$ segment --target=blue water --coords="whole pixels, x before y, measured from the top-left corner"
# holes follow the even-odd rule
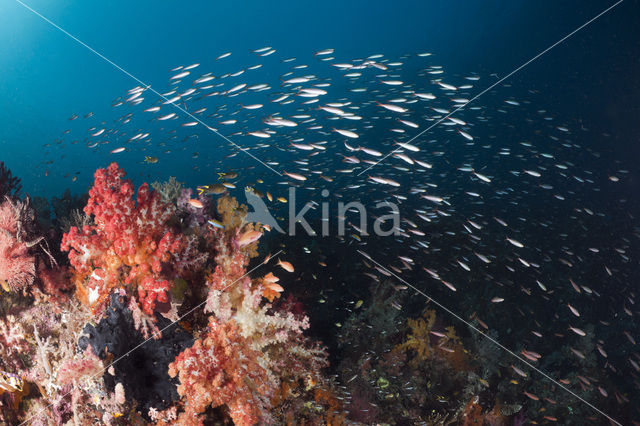
[[[629,396],[638,388],[623,376],[630,368],[627,359],[638,350],[618,332],[629,329],[639,342],[636,307],[631,320],[619,313],[622,306],[632,306],[626,297],[638,291],[638,218],[640,214],[640,82],[639,2],[627,0],[572,35],[574,31],[614,3],[601,1],[450,1],[410,1],[398,5],[388,1],[261,2],[81,2],[32,0],[28,5],[90,47],[94,53],[13,0],[0,1],[0,158],[22,181],[23,193],[51,198],[69,188],[78,195],[88,191],[95,170],[116,160],[137,184],[175,177],[191,187],[216,182],[218,172],[232,170],[240,172],[239,187],[265,181],[259,189],[286,197],[284,180],[213,133],[152,120],[141,111],[158,100],[148,89],[143,106],[111,106],[139,83],[126,72],[162,93],[170,91],[171,69],[199,62],[190,79],[210,71],[217,76],[260,64],[264,65],[235,79],[246,84],[270,83],[272,91],[207,100],[208,113],[221,112],[231,118],[257,120],[279,109],[284,117],[296,114],[297,105],[274,107],[268,102],[278,93],[281,76],[297,63],[310,65],[297,73],[331,78],[331,100],[380,100],[348,91],[365,83],[349,83],[338,70],[312,56],[318,49],[335,48],[333,64],[376,54],[404,62],[401,79],[422,88],[430,78],[418,75],[429,65],[442,65],[446,81],[462,84],[464,76],[481,75],[467,97],[477,94],[499,79],[517,71],[500,85],[471,103],[488,109],[485,122],[467,109],[456,115],[468,120],[477,143],[472,148],[457,134],[438,128],[419,139],[423,152],[446,151],[444,155],[433,155],[434,172],[401,174],[384,163],[370,173],[395,177],[403,186],[392,194],[409,194],[409,188],[431,182],[439,184],[435,193],[451,196],[453,219],[424,225],[431,248],[408,251],[414,240],[372,237],[366,241],[269,235],[264,252],[286,246],[297,266],[299,287],[293,291],[309,311],[313,332],[334,349],[337,324],[348,321],[354,301],[368,296],[370,283],[360,273],[368,271],[355,248],[398,266],[397,256],[413,256],[419,266],[403,275],[468,319],[473,312],[489,321],[506,345],[517,350],[530,343],[530,330],[559,329],[578,323],[565,308],[576,296],[566,282],[571,278],[601,293],[601,300],[585,302],[589,323],[607,320],[615,325],[597,331],[620,370],[611,376]],[[219,127],[217,116],[211,124],[242,146],[271,145],[250,151],[264,161],[278,161],[277,170],[297,171],[291,162],[304,156],[288,149],[289,138],[258,139],[233,132],[258,130],[266,125]],[[349,155],[338,142],[339,150],[318,156],[318,167],[336,179],[330,185],[313,178],[301,186],[300,199],[320,201],[319,189],[330,189],[331,212],[356,179],[333,171],[347,166],[337,154]],[[539,270],[525,269],[509,274],[504,267],[519,265],[505,237],[522,239],[526,244],[528,259],[542,265]],[[90,133],[101,128],[120,128],[123,116],[133,113],[124,133],[103,138],[106,144],[90,149]],[[493,177],[495,186],[485,187],[456,170],[471,158],[478,170]],[[389,133],[370,131],[356,143],[385,152],[390,149]],[[554,191],[540,191],[535,178],[516,176],[511,172],[532,168],[540,164]],[[435,268],[461,287],[456,295],[428,278],[422,267]],[[483,240],[472,247],[461,228],[468,218],[483,224]],[[356,193],[364,203],[374,204],[389,194],[364,184]],[[405,300],[406,317],[417,317],[425,306],[422,297]],[[401,203],[404,215],[416,222],[415,209],[424,208],[425,202],[413,199]],[[472,255],[477,250],[495,256],[488,273],[475,272],[484,266]],[[558,178],[553,163],[572,162],[568,180]],[[553,161],[534,155],[520,143],[532,142],[535,150],[557,155]],[[238,104],[265,103],[264,110],[235,112]],[[278,52],[263,59],[250,51],[270,45]],[[491,298],[504,295],[508,308],[497,314]],[[607,409],[630,418],[638,418],[608,399]],[[558,362],[552,367],[570,375],[575,364]],[[137,132],[150,132],[150,138],[140,142],[126,142]],[[535,281],[539,279],[556,292],[540,295]],[[595,260],[580,251],[590,247],[603,248]],[[473,266],[471,275],[461,270],[454,261],[462,259]],[[552,338],[538,346],[558,356]],[[572,270],[557,264],[560,257],[577,261]],[[320,228],[319,209],[309,215],[316,231]],[[512,225],[508,232],[492,221],[496,216]],[[465,195],[465,191],[481,191],[484,203]],[[513,153],[508,159],[495,153],[502,147],[509,147]],[[288,206],[280,204],[272,213],[285,216]],[[604,264],[615,269],[614,279],[604,275]],[[524,101],[516,108],[504,105],[506,99]],[[145,156],[158,156],[157,164],[144,163]],[[549,196],[560,192],[567,198],[561,203]],[[578,186],[575,176],[596,182]],[[624,247],[624,263],[612,248]],[[216,63],[215,58],[227,51],[234,54]],[[419,52],[431,52],[429,59],[415,59]],[[125,153],[109,154],[112,148],[127,147]],[[534,297],[524,296],[523,287],[534,289]],[[615,185],[607,179],[614,174],[622,179]],[[411,119],[426,127],[419,113]],[[332,351],[333,369],[341,360]],[[558,125],[570,129],[568,135],[557,130]],[[563,148],[565,137],[575,145]],[[332,267],[318,267],[319,258]],[[296,138],[306,134],[299,125]],[[322,140],[314,134],[307,143]],[[311,256],[297,254],[309,248]]]
[[[197,2],[186,7],[177,2],[119,2],[95,3],[36,1],[27,4],[149,85],[165,85],[169,69],[179,65],[210,60],[227,51],[237,52],[228,59],[230,70],[248,65],[241,53],[267,45],[275,46],[280,57],[304,57],[322,48],[337,47],[336,57],[348,59],[382,52],[389,57],[423,51],[433,52],[447,71],[462,74],[474,72],[504,76],[603,10],[607,2],[487,2],[409,2],[400,6],[384,2],[325,2],[315,6],[286,3],[243,2],[242,8],[231,2]],[[93,111],[97,117],[110,116],[111,101],[137,83],[17,3],[8,1],[0,3],[0,34],[2,41],[0,92],[0,144],[5,162],[23,181],[23,188],[33,195],[49,195],[62,186],[81,192],[89,185],[92,171],[110,160],[69,147],[48,157],[41,145],[59,139],[71,114]],[[625,2],[612,14],[603,17],[515,75],[511,81],[516,91],[542,90],[542,96],[553,103],[555,112],[616,136],[615,150],[621,159],[639,155],[637,145],[629,141],[634,132],[632,120],[638,108],[634,100],[634,72],[638,70],[637,43],[632,37],[635,2]],[[188,173],[191,164],[175,164],[163,175]],[[60,176],[81,171],[75,184]],[[41,162],[53,159],[47,180]]]

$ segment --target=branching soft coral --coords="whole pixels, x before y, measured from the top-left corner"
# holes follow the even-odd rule
[[[171,176],[168,181],[161,182],[157,181],[152,183],[151,185],[154,190],[159,193],[161,197],[163,202],[170,203],[175,203],[181,192],[183,185],[183,183],[177,181],[175,177]]]
[[[464,348],[460,339],[452,326],[448,326],[445,333],[432,331],[436,322],[436,313],[432,310],[425,310],[423,317],[425,318],[408,319],[407,324],[411,331],[407,336],[407,340],[394,348],[395,351],[407,352],[409,349],[414,355],[409,362],[411,366],[415,367],[424,362],[430,357],[436,356],[443,359],[457,370],[471,370],[470,362],[467,352]]]
[[[265,285],[274,278],[273,273],[267,281],[263,278],[252,280],[245,274],[250,255],[234,243],[233,233],[224,234],[216,229],[219,237],[215,271],[208,276],[207,284],[210,290],[204,310],[207,314],[212,312],[219,321],[235,321],[239,327],[243,337],[247,338],[252,349],[260,351],[263,355],[263,363],[272,378],[286,376],[300,378],[310,371],[317,370],[326,364],[326,354],[324,349],[307,341],[303,333],[309,326],[308,317],[283,310],[276,310],[263,299],[265,292]]]
[[[259,361],[262,354],[258,351],[250,349],[250,342],[241,335],[239,327],[232,321],[221,323],[211,316],[208,332],[190,348],[183,351],[169,367],[169,376],[180,378],[179,394],[186,397],[185,408],[179,419],[183,424],[201,424],[202,420],[198,418],[199,414],[205,411],[208,406],[216,406],[227,405],[230,416],[237,425],[252,425],[264,418],[266,402],[276,388],[268,382],[266,373]]]
[[[498,405],[494,406],[490,412],[483,413],[483,409],[479,402],[479,396],[473,396],[464,407],[462,411],[459,415],[460,424],[464,426],[486,425],[493,426],[502,426],[507,424],[507,418],[500,413],[500,409]]]
[[[234,320],[240,328],[242,336],[250,339],[249,343],[253,349],[258,350],[264,354],[264,364],[275,375],[298,374],[324,366],[323,358],[325,353],[321,348],[308,345],[303,333],[309,326],[309,320],[307,316],[298,317],[291,312],[273,310],[271,303],[263,303],[261,289],[251,289],[250,283],[237,283],[231,291],[221,294],[220,309],[214,310],[216,317],[224,321]]]
[[[327,355],[325,349],[304,336],[303,332],[310,326],[308,318],[283,309],[276,309],[265,300],[265,289],[278,279],[272,274],[253,280],[246,274],[250,259],[257,254],[257,241],[262,235],[254,224],[244,222],[246,212],[233,198],[223,197],[218,201],[217,210],[225,225],[224,229],[211,228],[203,235],[213,253],[216,266],[207,276],[206,285],[209,290],[204,312],[209,314],[209,330],[196,343],[193,348],[185,350],[170,367],[170,375],[180,377],[179,393],[184,396],[185,413],[179,419],[184,423],[189,424],[202,420],[197,417],[209,406],[227,405],[230,415],[237,424],[250,424],[269,422],[274,404],[283,403],[276,395],[282,383],[298,383],[318,376],[321,368],[327,366]],[[241,381],[238,371],[246,375]],[[232,353],[235,359],[227,359]]]
[[[240,205],[234,197],[224,196],[219,199],[217,203],[217,212],[221,217],[226,229],[229,230],[234,230],[239,229],[244,222],[248,212],[248,208],[244,205]]]
[[[235,348],[238,352],[245,352],[244,356],[252,354],[249,358],[256,360],[261,371],[260,376],[269,389],[276,390],[285,382],[296,383],[318,375],[320,370],[327,365],[327,355],[325,349],[304,336],[303,331],[309,327],[308,317],[300,316],[285,310],[275,310],[270,303],[265,303],[261,286],[254,284],[247,276],[234,282],[228,279],[216,279],[215,275],[204,312],[212,313],[216,322],[224,325],[233,324],[233,329],[243,343]],[[278,398],[274,398],[269,404],[278,404]],[[268,419],[260,416],[258,420],[263,422]],[[237,270],[236,274],[243,275],[243,270]],[[227,284],[233,282],[231,286]],[[219,286],[223,283],[224,287]]]
[[[87,346],[81,358],[77,359],[69,359],[64,361],[57,372],[58,383],[64,386],[75,382],[85,378],[92,380],[94,379],[103,372],[103,363],[95,354],[91,347],[92,346]]]
[[[2,337],[0,369],[16,374],[24,379],[25,384],[33,391],[25,398],[28,402],[19,406],[21,416],[32,424],[63,424],[73,416],[73,402],[69,392],[78,389],[64,379],[65,375],[63,365],[71,366],[70,360],[78,360],[77,341],[83,325],[89,318],[88,310],[72,299],[66,299],[59,303],[53,304],[41,301],[30,306],[20,306],[16,313],[17,319],[12,314],[0,321],[0,333]],[[90,388],[96,392],[100,392],[102,380],[94,380],[82,384],[84,388]],[[86,390],[77,390],[84,394]],[[85,371],[95,371],[90,368]],[[87,395],[87,400],[92,401]]]
[[[407,340],[394,348],[397,351],[404,351],[411,350],[416,355],[411,359],[410,363],[414,366],[423,362],[428,358],[431,352],[430,338],[429,333],[435,324],[436,316],[435,311],[431,310],[426,310],[424,314],[424,318],[408,319],[407,323],[412,332],[407,336]]]
[[[93,215],[94,223],[81,228],[73,227],[64,235],[61,248],[69,253],[69,259],[75,270],[76,284],[79,298],[96,310],[105,307],[112,289],[124,283],[137,292],[138,300],[147,315],[152,315],[157,303],[168,303],[172,278],[172,260],[183,258],[182,253],[187,246],[185,238],[171,229],[167,223],[176,208],[162,201],[159,194],[149,190],[147,183],[139,187],[135,201],[133,183],[124,179],[125,173],[113,162],[107,169],[98,169],[95,174],[95,182],[89,193],[89,201],[84,210],[87,215]],[[177,268],[182,267],[178,261]]]
[[[74,300],[70,299],[56,306],[41,303],[24,310],[21,314],[21,325],[25,328],[25,332],[32,336],[33,348],[29,360],[32,364],[26,376],[29,381],[37,384],[46,397],[53,396],[60,387],[57,381],[57,373],[60,366],[66,360],[75,358],[77,351],[77,340],[82,331],[82,326],[90,317],[88,310]]]
[[[177,199],[176,204],[180,211],[186,214],[185,220],[184,221],[187,226],[194,227],[204,226],[209,218],[209,212],[211,208],[211,198],[202,193],[196,197],[193,196],[193,192],[191,188],[185,188],[180,190],[180,194]],[[190,204],[190,200],[196,198],[202,203],[202,207],[196,207]]]
[[[464,347],[460,338],[456,333],[453,326],[449,326],[446,328],[448,341],[446,343],[446,349],[442,354],[449,364],[457,370],[472,370],[471,361],[467,351]]]

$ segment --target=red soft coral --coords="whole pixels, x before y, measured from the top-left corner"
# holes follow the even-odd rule
[[[40,259],[37,263],[37,274],[43,290],[46,294],[55,296],[55,300],[62,301],[66,300],[68,296],[65,292],[68,290],[73,288],[73,284],[69,279],[67,267],[57,267],[50,268]]]
[[[173,206],[162,201],[159,194],[150,190],[146,183],[140,186],[134,201],[134,187],[130,180],[124,179],[125,173],[113,162],[108,168],[96,170],[95,182],[89,193],[89,201],[84,210],[86,214],[93,215],[94,224],[85,226],[81,229],[73,227],[63,237],[61,249],[69,252],[69,259],[75,271],[78,296],[96,310],[104,306],[112,289],[123,284],[137,289],[138,300],[146,314],[152,314],[157,302],[164,303],[168,301],[171,276],[165,269],[171,270],[170,261],[185,249],[185,241],[183,236],[172,231],[167,222],[174,212]]]
[[[239,328],[234,321],[220,323],[211,316],[208,333],[201,339],[197,340],[192,347],[183,351],[169,367],[169,376],[174,377],[179,376],[178,393],[185,398],[185,411],[179,419],[186,424],[192,424],[199,420],[198,415],[206,410],[209,405],[214,407],[226,405],[230,416],[236,425],[252,425],[264,420],[271,389],[265,369],[259,364],[260,352],[250,349],[249,341],[241,336]]]

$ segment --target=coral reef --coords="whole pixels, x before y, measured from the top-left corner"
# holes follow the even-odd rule
[[[402,302],[403,296],[388,283],[374,285],[368,304],[360,311],[352,315],[343,326],[340,336],[340,345],[342,360],[339,367],[339,373],[351,397],[347,406],[349,420],[361,423],[418,424],[428,420],[427,424],[440,425],[454,424],[495,425],[507,424],[507,417],[501,413],[502,403],[485,395],[490,385],[476,373],[479,364],[464,347],[462,339],[453,327],[444,323],[434,310],[426,309],[420,317],[403,321],[400,313],[392,304]]]
[[[151,408],[162,410],[168,408],[169,404],[178,399],[175,383],[168,375],[168,366],[182,350],[193,343],[193,339],[185,330],[160,315],[157,319],[157,324],[164,332],[160,339],[151,339],[143,344],[145,340],[134,324],[133,315],[125,294],[113,293],[105,317],[96,325],[88,324],[84,327],[83,335],[78,342],[79,349],[93,348],[101,360],[113,359],[118,361],[113,363],[113,371],[104,373],[104,381],[108,391],[113,392],[118,382],[128,390],[128,396],[139,403],[145,415]]]
[[[284,303],[279,298],[287,285],[268,270],[252,278],[248,269],[257,252],[263,230],[260,225],[246,222],[247,209],[227,194],[216,201],[201,196],[202,207],[190,201],[191,193],[175,181],[156,185],[157,193],[144,184],[136,191],[116,163],[97,171],[83,214],[73,212],[78,200],[67,193],[52,203],[56,217],[40,224],[70,224],[60,241],[61,252],[52,252],[38,227],[27,197],[24,202],[7,199],[0,205],[0,275],[8,292],[0,301],[0,368],[3,372],[0,396],[0,421],[5,423],[60,424],[204,424],[233,422],[242,425],[275,423],[340,424],[345,420],[341,392],[336,382],[324,375],[328,355],[324,347],[304,334],[310,322],[290,294]],[[207,225],[210,220],[219,221],[219,228]],[[41,202],[43,215],[49,206]],[[58,235],[54,229],[45,235]],[[269,268],[268,258],[262,267]]]
[[[269,227],[247,221],[249,210],[226,192],[215,198],[204,193],[197,196],[173,178],[167,183],[141,184],[137,191],[116,163],[97,171],[88,196],[72,196],[68,191],[50,203],[41,198],[34,209],[29,198],[5,197],[0,205],[0,420],[4,424],[182,424],[289,424],[316,425],[363,424],[502,425],[559,420],[569,424],[598,420],[567,396],[542,381],[534,380],[490,341],[500,337],[495,330],[485,334],[453,324],[429,306],[413,311],[406,289],[387,282],[375,282],[366,300],[351,301],[337,326],[331,367],[327,348],[309,336],[310,321],[299,293],[291,293],[294,267],[278,252],[281,275],[270,255],[257,257]],[[617,389],[610,398],[604,389],[616,388],[597,367],[596,350],[605,357],[591,325],[584,325],[584,336],[554,349],[544,358],[527,351],[524,341],[517,349],[585,399],[600,400],[603,409],[629,398]],[[473,314],[469,323],[483,325]],[[51,240],[62,250],[48,247]]]
[[[409,318],[407,322],[407,327],[412,331],[407,335],[407,340],[393,349],[396,351],[400,351],[404,352],[409,351],[414,354],[411,358],[409,362],[411,366],[415,367],[425,362],[432,356],[440,356],[446,360],[449,364],[457,370],[467,370],[471,369],[467,355],[460,339],[452,326],[447,326],[444,332],[440,332],[432,331],[436,322],[436,312],[428,309],[424,311],[422,318],[413,319]],[[435,354],[438,350],[440,354]]]
[[[288,272],[282,276],[269,255],[259,260],[258,253],[269,227],[247,221],[247,208],[226,192],[215,198],[204,193],[197,196],[174,179],[166,183],[142,184],[137,191],[116,163],[97,171],[88,196],[72,196],[68,191],[50,203],[38,199],[38,218],[28,196],[21,200],[5,196],[0,206],[0,337],[0,422],[7,424],[183,424],[290,424],[313,425],[365,424],[500,425],[559,419],[568,424],[593,417],[567,397],[519,369],[487,337],[498,338],[496,330],[485,335],[450,324],[430,307],[408,319],[402,306],[412,306],[407,294],[399,287],[385,282],[372,284],[369,298],[362,297],[337,323],[335,364],[330,366],[327,348],[309,336],[310,321],[298,296],[289,290],[294,267],[278,252],[279,264]],[[556,376],[571,370],[561,381],[586,399],[606,398],[602,387],[616,389],[597,368],[593,326],[586,325],[585,336],[540,361],[542,368]],[[47,242],[55,241],[62,251],[51,250]],[[625,400],[625,394],[615,391],[615,401]],[[479,324],[479,318],[471,316],[471,324]],[[610,397],[602,406],[616,402]]]
[[[181,353],[170,367],[170,374],[180,379],[179,393],[187,398],[184,411],[178,419],[189,424],[200,420],[198,416],[208,407],[226,406],[228,413],[238,425],[270,421],[276,400],[282,406],[285,398],[275,396],[282,383],[298,383],[309,379],[320,383],[319,370],[327,365],[325,349],[305,338],[303,331],[309,327],[308,318],[283,309],[276,309],[264,299],[265,291],[276,277],[270,272],[267,277],[252,279],[247,275],[247,267],[251,258],[257,256],[257,240],[260,234],[256,225],[245,223],[246,209],[241,207],[231,197],[222,197],[217,204],[217,213],[222,219],[224,229],[210,227],[203,235],[213,256],[215,267],[206,277],[207,297],[203,312],[208,315],[208,330],[192,347]]]

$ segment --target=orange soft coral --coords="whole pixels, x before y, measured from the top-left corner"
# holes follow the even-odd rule
[[[446,327],[446,333],[436,332],[432,330],[436,322],[436,312],[428,309],[424,311],[423,318],[412,319],[408,319],[407,324],[411,331],[407,336],[407,340],[395,347],[395,351],[405,352],[410,351],[413,355],[410,361],[410,365],[414,367],[424,362],[430,357],[437,356],[445,360],[454,368],[458,370],[470,370],[471,368],[469,355],[463,346],[461,340],[456,333],[454,327],[450,326]]]
[[[410,350],[416,355],[411,359],[410,364],[414,366],[418,365],[426,360],[430,356],[431,352],[430,337],[429,333],[432,329],[435,323],[436,319],[435,311],[431,310],[426,310],[424,313],[424,318],[410,319],[407,322],[412,334],[407,335],[407,340],[394,348],[395,351],[404,352]]]
[[[250,349],[250,343],[241,336],[238,326],[232,321],[222,324],[212,317],[210,317],[208,334],[196,341],[192,347],[183,351],[169,367],[169,376],[179,378],[178,393],[185,398],[185,412],[181,414],[179,421],[190,425],[200,421],[198,415],[206,410],[208,406],[218,407],[226,404],[230,416],[237,425],[253,425],[264,419],[266,406],[273,388],[269,382],[266,370],[257,362],[262,353]]]

